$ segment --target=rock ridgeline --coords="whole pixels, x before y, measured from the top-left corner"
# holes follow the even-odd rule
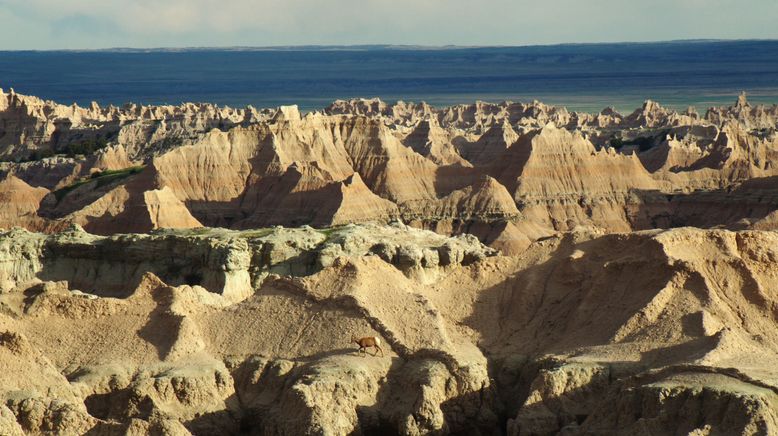
[[[447,237],[430,231],[414,229],[397,222],[387,226],[374,224],[350,224],[320,231],[309,226],[240,231],[222,229],[162,230],[147,234],[125,234],[106,237],[87,233],[76,224],[62,232],[49,235],[16,229],[3,234],[2,247],[5,254],[0,271],[0,293],[37,280],[56,282],[66,281],[74,287],[106,297],[125,297],[133,291],[146,273],[152,273],[171,285],[197,285],[234,300],[244,299],[246,295],[239,293],[259,286],[270,274],[307,276],[333,265],[338,260],[375,256],[409,276],[422,280],[433,279],[437,270],[465,265],[497,255],[497,251],[483,245],[472,234]]]
[[[53,232],[77,223],[92,233],[146,232],[158,228],[226,227],[234,229],[308,225],[324,227],[363,222],[403,222],[449,235],[469,233],[509,254],[522,251],[534,240],[582,226],[613,232],[686,225],[768,229],[775,222],[778,145],[778,106],[753,106],[742,96],[733,107],[709,109],[703,117],[692,110],[677,113],[650,101],[628,116],[607,108],[599,114],[577,113],[539,103],[480,103],[437,109],[425,104],[385,103],[378,100],[337,101],[322,111],[302,115],[293,105],[270,110],[234,109],[209,105],[92,107],[64,106],[11,92],[0,94],[0,154],[8,161],[0,164],[0,227],[21,226],[31,230]],[[732,206],[728,212],[711,210],[710,205],[724,200]],[[32,153],[44,150],[55,155],[30,159]]]
[[[239,231],[208,229],[158,231],[147,235],[94,236],[77,227],[50,236],[17,229],[0,234],[0,432],[4,434],[253,434],[571,434],[772,434],[778,431],[778,339],[775,310],[778,305],[778,237],[775,232],[681,229],[603,235],[581,229],[534,243],[519,256],[500,256],[471,237],[449,237],[400,225],[367,224],[324,230],[310,228]],[[374,334],[384,343],[385,357],[359,356],[349,337]]]

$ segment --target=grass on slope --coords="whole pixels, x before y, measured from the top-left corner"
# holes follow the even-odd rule
[[[81,186],[94,181],[96,182],[95,188],[99,188],[114,182],[128,177],[132,175],[140,173],[146,166],[135,166],[117,170],[108,170],[95,172],[91,176],[82,178],[67,186],[53,192],[57,202],[61,201],[66,195]]]

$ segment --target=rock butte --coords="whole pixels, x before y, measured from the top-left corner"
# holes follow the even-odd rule
[[[598,114],[577,113],[539,103],[479,103],[444,108],[364,99],[335,102],[324,110],[302,115],[296,107],[235,109],[210,105],[91,107],[65,106],[12,92],[0,94],[0,229],[0,316],[0,434],[559,434],[778,434],[778,169],[778,106],[753,106],[742,95],[732,107],[676,112],[649,101],[628,116],[607,108]],[[351,336],[380,338],[386,357],[359,356]]]

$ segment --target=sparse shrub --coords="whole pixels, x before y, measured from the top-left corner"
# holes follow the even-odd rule
[[[74,157],[78,155],[82,155],[86,156],[90,155],[96,151],[106,148],[108,145],[107,139],[103,137],[96,137],[98,138],[83,140],[78,142],[70,143],[63,150],[68,157]]]

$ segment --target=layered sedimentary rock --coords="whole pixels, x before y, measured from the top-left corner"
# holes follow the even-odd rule
[[[277,225],[326,227],[351,222],[390,222],[396,219],[446,234],[472,233],[513,253],[522,250],[531,241],[584,225],[608,232],[686,225],[743,227],[767,218],[777,207],[772,190],[778,146],[776,107],[753,106],[742,96],[732,108],[711,108],[702,117],[692,109],[679,113],[649,101],[627,116],[608,108],[599,114],[573,113],[537,102],[463,105],[438,109],[425,104],[399,103],[392,105],[376,100],[337,101],[323,111],[303,115],[293,106],[265,110],[220,108],[212,105],[90,107],[64,106],[11,92],[1,96],[0,119],[2,123],[0,177],[8,187],[26,183],[30,190],[14,188],[8,198],[2,225],[54,231],[75,222],[99,234],[206,225],[242,229]],[[711,201],[723,195],[736,213],[710,209]],[[760,196],[754,198],[753,184],[759,185]],[[52,192],[39,199],[42,187]]]
[[[774,232],[683,229],[605,235],[581,230],[531,244],[520,256],[500,256],[471,237],[448,237],[398,224],[349,225],[326,231],[311,228],[234,231],[213,229],[162,231],[147,235],[93,236],[76,227],[52,236],[17,230],[0,234],[0,380],[0,426],[5,434],[83,433],[98,434],[369,434],[373,433],[592,434],[648,431],[652,433],[770,434],[778,430],[778,374],[773,363],[778,356],[775,309],[778,305],[778,237]],[[359,356],[350,336],[378,336],[384,356]]]
[[[732,107],[677,112],[650,101],[626,116],[608,108],[597,114],[576,113],[537,102],[459,105],[447,108],[372,100],[337,101],[323,111],[301,114],[296,107],[232,109],[210,105],[91,107],[65,106],[12,92],[0,94],[0,227],[0,259],[0,431],[4,434],[684,434],[778,434],[778,287],[778,173],[778,108],[751,105],[743,95]],[[377,337],[384,354],[362,356],[350,337]]]
[[[8,93],[0,92],[0,156],[19,158],[29,157],[31,152],[37,150],[49,150],[58,151],[75,142],[100,139],[122,143],[132,157],[145,154],[150,146],[164,149],[215,128],[223,128],[257,121],[272,116],[270,111],[258,111],[252,108],[236,109],[208,104],[185,104],[178,106],[148,106],[129,104],[119,107],[112,106],[101,107],[95,103],[85,109],[74,104],[67,106],[35,97],[18,94],[11,89]]]
[[[37,213],[40,207],[40,203],[49,192],[46,188],[40,187],[33,187],[13,175],[10,175],[0,182],[0,205],[2,205],[2,209],[0,209],[0,227],[22,226],[32,229],[40,229],[44,224],[44,220],[39,217]]]
[[[627,116],[608,108],[597,114],[576,113],[537,102],[463,105],[440,109],[424,104],[367,100],[337,101],[323,111],[303,115],[293,106],[265,110],[220,108],[212,105],[92,107],[65,106],[10,92],[0,94],[0,224],[0,237],[0,434],[339,434],[404,433],[513,434],[770,434],[778,432],[777,315],[778,142],[777,107],[753,106],[742,95],[732,107],[675,112],[650,101]],[[350,335],[378,337],[385,357],[359,357],[349,345]]]

